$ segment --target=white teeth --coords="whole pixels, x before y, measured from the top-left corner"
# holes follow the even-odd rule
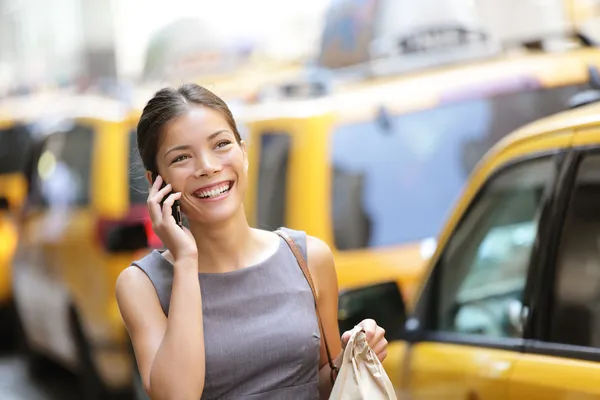
[[[224,184],[210,190],[199,192],[201,193],[195,193],[195,196],[199,198],[204,198],[215,197],[222,194],[230,189],[230,184],[229,182]]]

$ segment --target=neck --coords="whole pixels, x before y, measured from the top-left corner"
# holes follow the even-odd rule
[[[195,239],[198,251],[198,268],[199,272],[215,273],[226,272],[238,269],[245,267],[245,256],[253,247],[253,239],[252,230],[248,224],[242,207],[239,212],[229,220],[217,225],[213,225],[209,226],[196,224],[190,221],[190,230]]]

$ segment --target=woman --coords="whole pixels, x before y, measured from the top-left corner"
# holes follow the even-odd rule
[[[130,335],[145,390],[154,399],[242,398],[247,399],[308,399],[327,398],[332,388],[327,354],[317,321],[313,294],[292,252],[281,237],[272,232],[252,228],[248,225],[242,201],[246,190],[248,163],[246,149],[231,113],[224,101],[205,88],[188,83],[177,89],[161,89],[144,108],[137,130],[138,147],[151,187],[147,202],[155,231],[168,249],[164,252],[154,251],[122,272],[116,284],[116,295],[122,317]],[[332,253],[324,242],[298,231],[286,230],[304,253],[314,283],[325,336],[336,365],[340,365],[342,350],[349,338],[349,331],[340,338],[337,322],[338,289]],[[361,322],[370,344],[381,361],[385,358],[387,346],[383,331],[372,319]],[[177,199],[189,222],[190,230],[178,226],[172,215],[172,206]]]

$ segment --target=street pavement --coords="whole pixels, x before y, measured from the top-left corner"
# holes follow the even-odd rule
[[[10,352],[2,352],[0,355],[0,400],[71,400],[80,399],[78,384],[75,376],[64,370],[59,367],[52,368],[45,371],[43,376],[39,377],[32,376],[29,372],[26,361],[23,357],[18,354]]]

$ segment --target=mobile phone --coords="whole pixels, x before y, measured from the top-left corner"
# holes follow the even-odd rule
[[[183,228],[183,224],[182,219],[180,207],[180,202],[179,200],[175,200],[173,205],[172,208],[172,214],[174,218],[177,225]],[[162,209],[163,204],[166,199],[170,193],[166,195],[165,195],[163,199],[160,204]],[[152,177],[154,182],[157,178],[158,174],[153,172]],[[166,185],[166,181],[165,183],[164,179],[160,189],[163,189]]]

